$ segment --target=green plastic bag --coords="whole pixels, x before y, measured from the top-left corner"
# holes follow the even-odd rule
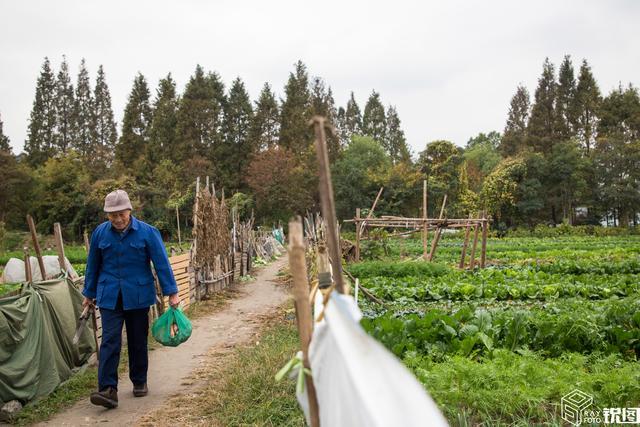
[[[192,325],[188,318],[184,315],[180,309],[170,307],[165,313],[155,320],[152,326],[152,333],[154,338],[160,343],[165,346],[170,346],[175,347],[188,340],[192,331]],[[172,325],[175,324],[172,332]]]

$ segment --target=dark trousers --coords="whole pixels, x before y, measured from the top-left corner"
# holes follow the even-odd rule
[[[121,349],[123,324],[126,325],[127,340],[129,363],[129,377],[133,384],[142,384],[147,382],[148,358],[147,340],[149,325],[148,314],[149,308],[130,310],[123,310],[121,294],[114,310],[100,308],[102,319],[102,341],[100,347],[100,359],[98,369],[98,385],[100,390],[110,387],[117,389],[118,381],[118,368]]]

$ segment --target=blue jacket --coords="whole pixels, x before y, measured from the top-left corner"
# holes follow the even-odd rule
[[[169,295],[178,292],[177,286],[159,231],[154,227],[131,216],[130,225],[127,231],[122,235],[108,221],[101,224],[93,231],[86,268],[83,295],[88,298],[97,299],[98,308],[115,309],[118,293],[122,293],[123,308],[127,310],[145,308],[156,303],[156,293],[153,276],[150,265],[152,261],[164,295]]]

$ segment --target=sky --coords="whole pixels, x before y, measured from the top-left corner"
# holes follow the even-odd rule
[[[298,59],[307,65],[310,76],[321,76],[332,89],[338,106],[345,106],[352,90],[362,110],[372,90],[379,92],[384,104],[396,106],[407,141],[415,155],[430,141],[444,139],[463,145],[478,132],[503,131],[511,98],[519,84],[526,85],[532,97],[546,56],[558,67],[565,55],[571,55],[577,73],[583,58],[589,62],[602,92],[606,94],[621,84],[640,85],[640,2],[632,0],[518,1],[370,1],[330,0],[322,2],[293,1],[201,0],[111,0],[107,2],[92,0],[0,1],[0,116],[15,153],[22,152],[35,91],[35,85],[45,56],[51,60],[55,73],[66,54],[74,84],[81,59],[85,58],[94,85],[98,65],[103,64],[120,132],[122,114],[136,73],[144,74],[154,96],[158,81],[171,72],[181,93],[197,64],[219,73],[228,88],[236,76],[241,78],[254,101],[266,81],[281,98],[284,86]]]

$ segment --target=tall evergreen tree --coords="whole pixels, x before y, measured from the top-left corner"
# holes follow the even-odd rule
[[[98,161],[101,168],[108,166],[112,163],[117,139],[117,134],[116,125],[112,108],[111,99],[103,67],[104,66],[100,65],[97,74],[96,83],[94,91],[93,113],[94,123],[93,128],[94,132],[93,139],[94,152],[98,154]],[[94,161],[89,163],[97,166]]]
[[[134,81],[132,89],[129,95],[128,102],[125,108],[121,136],[116,148],[116,159],[124,168],[131,168],[145,153],[148,140],[148,130],[152,117],[150,103],[150,94],[146,80],[142,74],[139,72]]]
[[[279,144],[282,147],[290,150],[295,153],[302,153],[308,148],[312,140],[312,133],[309,125],[309,121],[311,117],[311,98],[309,88],[309,81],[306,66],[299,60],[295,66],[295,71],[291,73],[285,87],[285,99],[281,101],[281,122]]]
[[[501,155],[505,157],[512,156],[525,149],[530,105],[530,99],[528,91],[525,86],[519,85],[514,96],[512,97],[506,125],[504,131],[499,148]]]
[[[271,147],[277,146],[280,127],[279,120],[279,111],[278,104],[269,84],[265,83],[255,107],[255,113],[251,129],[251,137],[252,143],[258,150],[263,151]]]
[[[327,145],[330,161],[334,161],[337,157],[340,151],[340,137],[332,130],[336,127],[337,121],[337,113],[331,88],[326,88],[324,80],[316,76],[313,80],[311,92],[311,97],[312,115],[317,115],[325,117],[327,128],[330,129],[326,134]]]
[[[600,91],[593,75],[591,69],[586,60],[583,60],[580,71],[576,92],[576,132],[579,139],[587,154],[590,154],[591,148],[595,145],[596,132],[598,124],[598,110],[602,101]]]
[[[355,99],[353,91],[351,92],[349,101],[347,103],[345,114],[345,122],[347,131],[349,135],[349,139],[355,134],[363,134],[363,129],[362,116],[361,111]]]
[[[386,139],[387,127],[385,110],[383,105],[381,102],[379,93],[373,91],[368,100],[365,106],[363,118],[363,134],[372,138],[382,144],[386,151],[390,152]]]
[[[560,67],[557,90],[556,105],[555,103],[558,136],[564,140],[567,140],[575,135],[576,121],[576,82],[574,74],[574,69],[569,55],[566,55]]]
[[[81,62],[79,73],[77,79],[75,98],[74,115],[73,148],[78,151],[81,157],[86,160],[90,158],[94,154],[92,148],[92,140],[95,133],[94,128],[95,123],[94,114],[94,102],[91,90],[89,75],[84,58]]]
[[[212,159],[214,146],[220,143],[221,135],[220,129],[221,125],[221,116],[223,112],[224,88],[216,74],[210,74],[206,76],[202,67],[198,65],[193,76],[191,76],[180,101],[177,115],[176,136],[177,147],[175,155],[178,160],[183,161],[196,157],[207,159]]]
[[[389,106],[386,117],[387,126],[386,145],[389,150],[389,154],[393,163],[410,162],[411,158],[404,132],[401,128],[401,123],[396,108],[393,106]]]
[[[231,85],[224,112],[223,131],[224,139],[217,162],[219,175],[221,176],[223,185],[230,190],[235,191],[244,190],[243,178],[250,162],[258,147],[254,145],[250,137],[251,126],[253,117],[253,111],[249,96],[241,79],[237,77]]]
[[[346,122],[346,111],[344,107],[340,106],[337,111],[336,118],[336,130],[339,138],[340,144],[343,148],[347,146],[350,140],[350,135],[347,129]]]
[[[74,91],[69,72],[68,64],[64,55],[56,81],[56,92],[55,96],[56,106],[56,114],[55,143],[56,151],[64,153],[71,147],[73,138],[74,106],[75,102],[74,97]]]
[[[4,134],[3,127],[3,123],[1,115],[0,116],[0,151],[11,153],[12,150],[11,147],[9,138]]]
[[[538,81],[538,86],[535,92],[535,100],[531,110],[531,114],[528,125],[528,141],[534,150],[549,155],[558,135],[557,130],[557,118],[555,106],[557,87],[554,68],[553,64],[546,57],[543,67],[543,71],[541,76]]]
[[[49,60],[46,56],[40,74],[37,81],[35,98],[30,116],[30,120],[28,130],[28,137],[25,143],[24,150],[27,156],[28,161],[31,165],[36,166],[41,164],[54,154],[54,143],[56,115],[55,94],[56,88],[54,75]]]
[[[153,104],[153,117],[149,129],[149,142],[147,148],[146,160],[151,166],[159,163],[163,160],[176,160],[174,155],[176,134],[177,117],[178,103],[176,91],[176,84],[170,73],[165,78],[160,80],[156,93],[156,97]]]

